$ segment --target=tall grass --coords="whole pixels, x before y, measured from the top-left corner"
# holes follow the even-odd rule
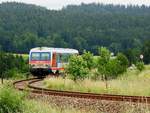
[[[0,87],[0,113],[85,113],[75,109],[62,109],[57,106],[55,106],[53,105],[42,101],[30,100],[26,98],[26,94],[22,92],[20,92],[12,88],[10,85],[7,84]]]
[[[24,101],[24,94],[20,93],[21,92],[16,92],[16,90],[15,90],[9,86],[7,85],[6,85],[0,88],[0,113],[23,113],[22,109],[23,109],[24,104],[23,99]]]
[[[71,109],[70,109],[66,107],[66,109],[63,109],[55,105],[55,106],[48,103],[42,101],[28,100],[29,101],[25,101],[26,105],[24,108],[24,112],[22,113],[86,113],[88,112],[78,110],[73,108]],[[89,111],[88,113],[90,113]]]
[[[72,108],[67,105],[58,106],[57,104],[49,102],[49,100],[37,99],[39,100],[29,100],[24,93],[16,91],[16,90],[11,87],[7,85],[0,88],[0,113],[87,113],[87,111],[83,109],[83,110],[79,108]],[[138,106],[138,108],[135,108],[135,106],[132,107],[130,104],[129,107],[130,108],[126,110],[125,108],[128,107],[128,105],[126,106],[124,106],[125,111],[124,113],[135,113],[136,110],[140,110],[144,111],[141,113],[149,113],[149,109],[147,108],[146,110],[144,106]],[[99,111],[93,111],[96,110],[91,108],[91,112],[90,111],[90,109],[88,113],[92,113],[96,113]],[[90,83],[89,82],[88,80],[84,82],[86,85]],[[67,82],[70,82],[69,85],[73,83],[71,82],[73,81],[67,80]],[[102,105],[105,109],[105,107],[108,108],[108,106],[104,106]],[[58,82],[60,82],[61,79],[59,78]],[[111,111],[111,106],[109,107],[110,111]],[[118,104],[114,103],[114,104],[118,105],[119,103]],[[64,106],[66,107],[63,108],[63,106]],[[48,97],[44,98],[47,99],[47,98]],[[66,104],[65,103],[65,102],[62,103]],[[67,83],[66,85],[68,85]],[[63,101],[63,99],[61,100]],[[99,106],[101,106],[100,104]],[[100,113],[100,110],[99,112]]]
[[[125,74],[121,76],[116,79],[108,80],[108,89],[105,88],[105,85],[104,81],[99,80],[95,81],[88,79],[82,80],[84,81],[79,81],[75,82],[69,79],[64,79],[60,77],[61,78],[46,78],[43,83],[45,87],[52,89],[63,90],[67,90],[84,92],[101,93],[119,94],[128,95],[137,95],[146,96],[150,96],[150,66],[146,66],[145,70],[144,70],[141,72],[137,70],[128,70]]]

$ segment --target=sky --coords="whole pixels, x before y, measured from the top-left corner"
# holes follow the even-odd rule
[[[136,4],[140,5],[144,4],[145,5],[149,5],[150,7],[150,0],[0,0],[0,3],[10,1],[8,2],[13,2],[13,1],[17,2],[21,2],[25,3],[34,4],[46,7],[49,9],[57,9],[55,10],[61,9],[61,8],[66,6],[70,4],[73,4],[78,5],[82,3],[97,3],[112,4],[120,4],[129,5],[127,4],[138,5]]]

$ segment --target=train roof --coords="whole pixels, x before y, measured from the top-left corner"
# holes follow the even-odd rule
[[[38,47],[31,49],[30,52],[42,52],[40,51],[46,52],[50,52],[63,53],[74,53],[78,54],[79,53],[78,50],[74,49],[66,48],[60,48],[46,47]]]

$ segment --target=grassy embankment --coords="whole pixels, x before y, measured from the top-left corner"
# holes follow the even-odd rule
[[[38,100],[29,100],[27,97],[27,93],[23,92],[20,92],[14,89],[9,85],[13,83],[9,81],[5,81],[6,84],[2,85],[1,83],[0,86],[0,113],[85,113],[75,109],[66,109],[68,108],[64,109],[60,108],[56,105],[47,103],[47,102],[42,101]]]
[[[43,83],[46,88],[62,90],[67,90],[85,92],[102,93],[116,94],[131,95],[137,95],[150,96],[150,65],[144,67],[146,68],[141,72],[135,69],[133,70],[129,70],[125,73],[116,79],[110,80],[108,80],[109,87],[106,90],[105,85],[104,81],[98,80],[96,81],[87,79],[83,81],[77,81],[77,83],[69,79],[55,78],[46,78]]]

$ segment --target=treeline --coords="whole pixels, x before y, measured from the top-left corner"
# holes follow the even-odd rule
[[[66,7],[59,11],[53,10],[47,10],[46,8],[33,5],[28,5],[21,3],[17,3],[14,2],[10,3],[4,3],[0,4],[0,48],[5,51],[9,52],[26,53],[32,48],[38,46],[66,47],[75,48],[81,52],[85,49],[94,53],[98,55],[97,50],[99,46],[104,46],[111,50],[111,51],[115,53],[128,51],[134,48],[138,48],[138,52],[142,50],[144,42],[148,40],[150,35],[150,7],[144,6],[132,6],[114,5],[92,4],[82,4],[78,6],[71,5]]]
[[[2,82],[3,82],[3,78],[11,78],[9,77],[13,78],[20,77],[18,78],[23,77],[23,73],[27,73],[29,72],[28,69],[28,62],[24,59],[23,58],[21,55],[7,54],[9,53],[0,52],[0,78],[2,78]]]

